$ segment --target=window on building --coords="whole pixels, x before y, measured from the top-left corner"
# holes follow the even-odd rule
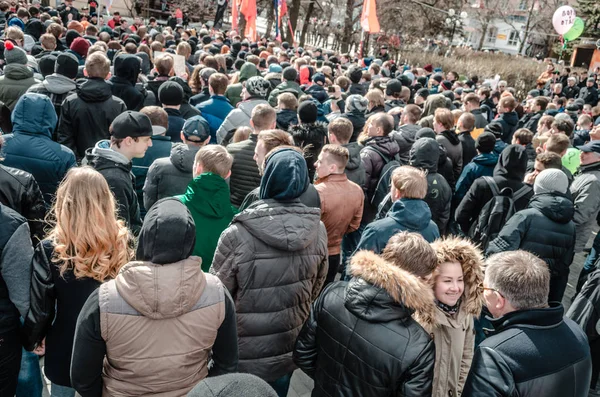
[[[519,38],[519,32],[515,30],[512,30],[509,36],[508,41],[508,45],[511,46],[515,46],[518,44]]]
[[[488,44],[495,44],[496,40],[496,37],[498,33],[498,29],[497,28],[492,26],[493,27],[489,27],[487,31],[486,42]]]
[[[520,0],[518,9],[522,11],[527,9],[528,7],[528,0]]]

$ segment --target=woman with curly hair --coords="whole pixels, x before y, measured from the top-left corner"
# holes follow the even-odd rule
[[[470,368],[473,356],[475,336],[474,329],[474,317],[480,315],[483,303],[483,297],[481,287],[483,282],[482,255],[480,250],[467,240],[456,237],[450,237],[443,239],[437,240],[431,244],[437,255],[438,265],[433,278],[433,288],[437,309],[435,315],[436,319],[432,334],[434,339],[436,354],[432,392],[432,397],[460,396]]]
[[[58,189],[54,206],[49,216],[52,227],[45,239],[38,244],[34,253],[31,289],[31,306],[24,325],[26,338],[25,348],[39,354],[45,353],[45,374],[52,382],[51,396],[75,396],[75,390],[71,388],[70,374],[71,354],[77,317],[90,294],[103,282],[115,278],[119,271],[132,257],[131,235],[122,220],[117,220],[115,199],[104,177],[90,166],[70,169]]]

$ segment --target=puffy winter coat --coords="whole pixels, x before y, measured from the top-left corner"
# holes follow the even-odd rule
[[[110,138],[109,127],[115,117],[127,110],[125,103],[120,99],[112,95],[110,84],[99,78],[91,78],[79,85],[77,93],[67,97],[63,103],[57,132],[58,142],[65,145],[73,151],[78,160],[84,157],[86,149],[93,148],[98,141]]]
[[[517,126],[519,120],[516,112],[512,111],[512,112],[503,113],[496,119],[493,121],[500,123],[502,126],[502,139],[505,143],[510,144],[512,139],[512,136],[516,130]]]
[[[144,90],[139,90],[136,86],[138,76],[141,70],[141,59],[135,55],[127,54],[121,54],[114,59],[114,74],[110,80],[112,94],[117,97],[123,100],[128,110],[139,111],[143,106],[146,95]]]
[[[327,271],[327,232],[320,220],[320,209],[307,207],[297,201],[285,203],[269,199],[256,204],[234,217],[229,227],[222,233],[213,261],[211,271],[217,275],[230,292],[235,302],[237,317],[240,353],[239,371],[254,374],[268,381],[273,381],[293,371],[292,352],[296,338],[309,313],[311,304],[320,293]]]
[[[349,180],[355,183],[360,186],[364,191],[366,183],[366,173],[360,156],[360,152],[362,148],[357,142],[354,142],[343,145],[349,152],[349,159],[345,169],[345,172]]]
[[[463,153],[462,144],[458,136],[454,131],[448,130],[436,135],[436,139],[439,144],[445,148],[448,158],[452,161],[454,179],[457,180],[461,173],[463,165]]]
[[[254,150],[257,144],[258,134],[251,134],[248,140],[241,142],[231,144],[227,146],[227,150],[233,157],[230,180],[231,202],[234,206],[239,207],[242,203],[247,194],[260,185],[261,179],[256,161],[254,159]]]
[[[598,213],[600,210],[600,162],[579,167],[579,171],[570,187],[570,191],[572,195],[575,207],[574,221],[576,226],[576,234],[575,253],[581,252],[585,247],[595,224]]]
[[[399,149],[399,157],[402,164],[408,164],[409,160],[409,156],[410,150],[415,141],[415,134],[422,128],[418,125],[414,124],[406,124],[399,127],[398,131],[394,131],[389,135],[398,143]]]
[[[438,162],[439,146],[437,142],[430,138],[421,138],[415,142],[410,151],[410,165],[417,168],[420,168],[427,172],[428,191],[424,200],[431,211],[431,218],[437,225],[441,235],[445,234],[451,214],[452,190],[445,178],[437,172],[438,168]]]
[[[591,362],[590,351],[585,334],[579,326],[571,320],[563,317],[565,311],[561,305],[550,304],[549,308],[518,310],[492,320],[493,331],[479,346],[475,352],[468,378],[463,389],[462,397],[487,397],[491,395],[502,397],[525,396],[563,397],[565,396],[584,397],[588,395],[591,376]]]
[[[457,182],[455,192],[454,199],[457,204],[460,203],[469,190],[473,183],[481,176],[492,176],[495,167],[498,161],[498,155],[494,152],[489,153],[482,153],[474,157],[470,163],[466,164]]]
[[[323,87],[323,86],[317,84],[313,84],[305,90],[306,94],[310,95],[320,103],[322,103],[326,102],[329,98],[329,96],[327,92]]]
[[[310,124],[305,124],[291,125],[288,130],[293,137],[295,145],[303,149],[305,158],[309,172],[309,177],[311,181],[314,180],[315,170],[315,164],[322,147],[326,144],[328,133],[326,124],[318,121]]]
[[[203,102],[196,106],[197,109],[201,111],[202,116],[206,119],[209,125],[211,137],[210,143],[217,143],[216,135],[218,130],[224,122],[230,112],[234,110],[234,108],[226,97],[221,95],[212,95],[208,100]]]
[[[10,208],[26,218],[30,229],[32,241],[35,244],[39,241],[44,238],[44,221],[46,213],[46,209],[42,194],[34,178],[30,173],[14,168],[4,166],[0,163],[0,203]]]
[[[28,66],[19,64],[9,64],[4,67],[3,71],[4,75],[0,76],[0,102],[3,102],[12,112],[20,98],[31,86],[41,82],[33,77],[33,73]]]
[[[155,160],[149,168],[143,188],[145,209],[149,210],[154,203],[162,198],[169,197],[185,193],[188,185],[193,179],[193,165],[196,154],[200,147],[191,145],[181,144],[176,144],[172,146],[170,157]]]
[[[326,288],[312,307],[310,315],[299,336],[294,351],[294,362],[316,382],[312,395],[316,397],[345,396],[378,397],[391,396],[419,397],[431,395],[435,350],[431,337],[412,317],[414,311],[431,316],[434,310],[431,290],[413,275],[387,262],[377,255],[367,251],[356,253],[352,260],[349,270],[353,277],[349,282],[339,281]]]
[[[363,142],[363,148],[360,153],[362,162],[366,173],[366,187],[367,197],[371,198],[375,190],[382,170],[386,163],[394,158],[399,153],[399,147],[395,140],[388,136],[379,136],[375,137],[372,137]],[[382,156],[383,154],[387,159],[387,161]]]
[[[296,111],[289,109],[283,109],[278,111],[277,110],[276,120],[276,124],[277,128],[282,130],[287,131],[290,126],[293,125],[298,124],[298,117]]]
[[[155,135],[151,137],[152,142],[152,146],[148,148],[143,158],[136,158],[132,159],[132,172],[135,177],[135,187],[140,207],[143,202],[143,188],[146,181],[149,168],[157,159],[169,157],[172,149],[172,144],[169,137],[160,135]]]
[[[298,83],[294,81],[284,81],[275,88],[271,92],[268,99],[269,104],[273,107],[277,107],[277,99],[280,94],[285,93],[291,93],[298,97],[303,93]]]
[[[33,85],[26,91],[30,93],[36,93],[48,96],[53,103],[57,116],[60,117],[63,102],[65,98],[74,93],[77,87],[75,81],[68,78],[68,77],[55,73],[45,77],[44,81],[38,84]]]
[[[44,195],[44,200],[49,208],[58,185],[64,177],[68,169],[76,165],[75,155],[70,149],[52,140],[52,134],[56,126],[56,114],[53,106],[49,98],[40,94],[27,93],[19,100],[11,116],[13,127],[12,134],[4,136],[3,150],[4,154],[4,165],[20,169],[32,174]]]
[[[227,134],[237,129],[237,128],[245,126],[250,127],[250,121],[252,112],[255,107],[261,104],[269,104],[265,99],[250,99],[249,100],[243,101],[238,104],[237,108],[232,110],[226,117],[219,129],[217,131],[217,141],[219,144],[226,138]]]
[[[500,191],[508,187],[514,193],[524,186],[523,180],[527,165],[527,155],[523,146],[517,145],[509,145],[502,152],[493,173],[493,178],[497,185]],[[456,220],[464,233],[467,234],[472,224],[477,220],[482,209],[493,196],[493,194],[488,184],[483,178],[478,178],[472,185],[465,196],[460,203],[456,211]],[[533,189],[515,202],[515,211],[519,211],[526,208],[533,193]]]
[[[587,336],[591,351],[592,361],[592,376],[591,387],[597,391],[600,390],[600,384],[597,382],[600,377],[600,268],[591,274],[579,293],[573,301],[566,315],[569,318],[577,323],[583,329]]]

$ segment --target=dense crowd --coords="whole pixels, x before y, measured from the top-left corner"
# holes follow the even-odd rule
[[[69,0],[57,8],[0,2],[0,396],[42,396],[41,355],[52,396],[287,396],[292,374],[298,367],[314,380],[313,396],[509,396],[580,397],[600,395],[600,237],[595,237],[567,313],[562,305],[574,254],[585,251],[600,213],[600,71],[576,73],[550,60],[536,87],[521,96],[506,81],[442,70],[432,65],[405,65],[394,62],[383,45],[375,55],[362,58],[318,48],[307,49],[262,38],[253,42],[231,32],[181,26],[174,16],[162,27],[153,19],[104,17],[78,10]]]

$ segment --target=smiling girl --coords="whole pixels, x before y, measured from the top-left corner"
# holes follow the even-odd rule
[[[433,330],[433,337],[436,349],[436,354],[432,397],[447,397],[460,396],[465,381],[472,361],[474,346],[474,332],[473,325],[474,317],[480,314],[483,302],[482,292],[479,288],[483,281],[482,254],[473,244],[464,239],[453,237],[435,241],[432,246],[436,252],[438,260],[438,266],[434,273],[433,288],[437,307],[436,314],[436,324]]]

